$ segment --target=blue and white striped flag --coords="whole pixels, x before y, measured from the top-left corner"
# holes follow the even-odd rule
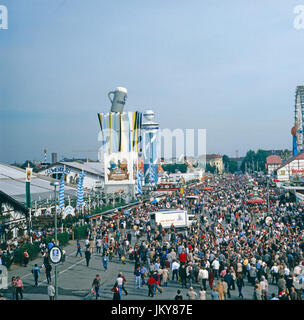
[[[65,173],[63,173],[60,181],[59,194],[59,207],[61,210],[64,206],[64,179]]]
[[[143,174],[144,173],[140,172],[137,174],[138,184],[138,193],[141,194],[143,193],[142,187],[143,183]]]
[[[83,172],[79,175],[78,187],[77,194],[77,207],[82,207],[83,205],[83,181],[86,174],[87,173]]]
[[[60,179],[59,196],[59,207],[60,209],[64,208],[64,186],[65,182],[64,179],[65,175],[70,171],[68,169],[64,169],[64,171],[62,173],[61,179]]]
[[[149,167],[149,183],[152,184],[154,183],[154,177],[153,166],[150,162]]]

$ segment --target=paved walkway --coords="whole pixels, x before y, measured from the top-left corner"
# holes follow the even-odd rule
[[[188,289],[181,289],[181,285],[175,281],[168,281],[168,287],[164,288],[163,294],[158,293],[152,298],[148,296],[148,290],[147,286],[137,289],[134,288],[134,262],[127,259],[126,265],[121,263],[116,256],[108,265],[108,271],[103,270],[101,254],[93,253],[89,267],[86,267],[86,262],[84,256],[75,257],[76,251],[76,241],[70,241],[70,244],[64,248],[66,252],[66,261],[58,266],[58,270],[59,300],[82,300],[87,296],[93,280],[98,273],[101,277],[102,282],[101,297],[102,300],[112,300],[112,294],[111,289],[119,272],[123,272],[127,280],[126,288],[128,292],[128,295],[123,294],[122,300],[165,300],[173,299],[176,294],[177,289],[181,290],[185,300]],[[38,287],[34,287],[34,279],[31,270],[36,262],[40,268],[43,262],[42,256],[33,261],[26,267],[22,267],[14,266],[9,273],[9,282],[12,276],[20,276],[24,284],[24,300],[48,300],[47,289],[47,283],[44,271],[40,273]],[[243,289],[244,299],[252,300],[253,292],[253,286],[248,284],[245,278],[245,288]],[[231,291],[231,300],[239,300],[237,290]],[[11,286],[7,290],[3,291],[6,298],[11,299]],[[278,292],[276,286],[270,286],[269,294]],[[192,284],[198,294],[199,288],[199,284]],[[207,299],[211,299],[211,292],[209,288],[207,291]],[[54,283],[54,267],[52,273],[52,279]],[[84,248],[84,241],[82,241],[82,248]]]

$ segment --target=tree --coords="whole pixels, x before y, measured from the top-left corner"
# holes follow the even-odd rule
[[[164,170],[165,171],[169,173],[175,173],[179,171],[182,173],[186,173],[187,171],[187,165],[185,164],[181,164],[176,163],[172,164],[163,164],[162,166]]]
[[[209,172],[214,173],[216,170],[217,169],[216,166],[213,166],[208,163],[206,165],[206,172]]]
[[[235,160],[231,160],[227,155],[223,155],[223,157],[222,157],[225,170],[228,172],[233,173],[237,171],[238,170],[238,166],[236,161]]]
[[[268,155],[267,151],[259,149],[256,153],[252,150],[249,150],[246,154],[245,158],[243,160],[241,165],[241,169],[243,172],[248,171],[252,171],[250,172],[257,171],[264,171],[266,170],[265,166],[266,162],[266,159]]]
[[[21,169],[22,167],[24,169],[28,167],[28,163],[30,167],[33,168],[36,166],[29,160],[27,160],[21,165]]]

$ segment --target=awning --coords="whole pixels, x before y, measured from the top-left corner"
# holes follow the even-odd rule
[[[254,198],[247,200],[246,203],[253,204],[262,203],[266,203],[266,200],[259,198]]]

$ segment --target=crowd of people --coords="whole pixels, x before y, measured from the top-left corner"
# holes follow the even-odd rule
[[[123,214],[117,219],[106,221],[88,231],[87,250],[92,252],[96,243],[96,250],[102,253],[104,270],[107,270],[107,264],[116,254],[125,264],[126,258],[134,264],[134,288],[139,288],[146,284],[148,288],[148,296],[152,297],[157,293],[161,294],[164,288],[175,282],[179,283],[181,287],[189,289],[187,295],[189,299],[207,299],[209,291],[210,299],[223,300],[231,298],[231,293],[234,289],[240,299],[244,298],[244,286],[249,287],[252,293],[250,298],[257,300],[302,300],[304,284],[304,260],[303,256],[304,242],[304,204],[285,202],[276,188],[268,188],[264,178],[254,179],[246,175],[237,175],[227,174],[222,176],[212,175],[202,183],[195,184],[184,189],[182,193],[178,191],[157,197],[157,201],[146,201],[128,211],[128,215]],[[174,226],[164,229],[161,225],[157,225],[155,230],[151,229],[149,213],[167,208],[185,209],[197,218],[188,230],[178,230]],[[122,294],[124,281],[118,276],[112,289],[114,299],[122,299]],[[246,202],[253,198],[253,192],[266,199],[269,194],[269,209],[266,203],[250,204]],[[270,287],[274,288],[270,293]],[[195,291],[196,286],[199,291]]]
[[[102,266],[106,276],[109,264],[116,256],[121,265],[121,271],[113,280],[112,294],[114,300],[119,300],[129,294],[125,285],[134,281],[134,292],[143,287],[147,288],[147,297],[161,295],[167,287],[180,287],[174,299],[204,300],[209,299],[218,300],[235,299],[274,300],[302,300],[304,285],[304,204],[286,201],[278,188],[268,185],[264,176],[254,178],[250,176],[229,174],[215,175],[206,176],[203,182],[191,184],[181,190],[162,194],[153,194],[151,201],[142,201],[137,205],[118,213],[115,218],[104,219],[87,229],[87,236],[83,249],[80,240],[76,241],[76,256],[85,257],[88,269],[92,255],[96,253],[102,257]],[[166,228],[157,223],[154,230],[151,226],[150,213],[170,209],[186,210],[195,216],[191,226],[185,229],[178,229],[173,225]],[[43,258],[43,266],[48,284],[49,299],[54,300],[54,289],[51,277],[52,267],[48,257],[48,252],[54,244],[53,240],[46,245],[42,241],[40,247]],[[91,284],[89,298],[101,299],[101,277],[98,273]],[[22,298],[22,280],[15,276],[12,280],[13,295],[14,299]],[[124,274],[126,263],[134,265],[134,279],[128,279]],[[38,285],[38,280],[41,270],[36,264],[32,269],[34,285]],[[247,202],[257,196],[263,199],[269,198],[269,203],[263,201]],[[24,266],[29,262],[25,251],[24,256]],[[180,289],[188,290],[186,296],[182,294]]]
[[[45,277],[48,285],[47,288],[47,293],[50,300],[55,300],[55,289],[54,285],[52,281],[52,271],[53,267],[49,257],[49,253],[52,248],[56,243],[54,239],[52,239],[47,245],[42,241],[39,246],[42,259],[43,259],[43,263],[41,267],[36,263],[34,265],[31,269],[31,271],[33,278],[34,287],[38,287],[39,278],[41,274],[41,272],[45,274]],[[11,281],[11,295],[10,300],[16,300],[23,299],[24,284],[20,276],[12,276]],[[25,249],[23,257],[23,264],[26,268],[30,259],[28,252]],[[66,250],[62,249],[63,255],[65,255],[65,251]],[[59,243],[57,240],[57,246]],[[64,256],[62,261],[64,261]]]

